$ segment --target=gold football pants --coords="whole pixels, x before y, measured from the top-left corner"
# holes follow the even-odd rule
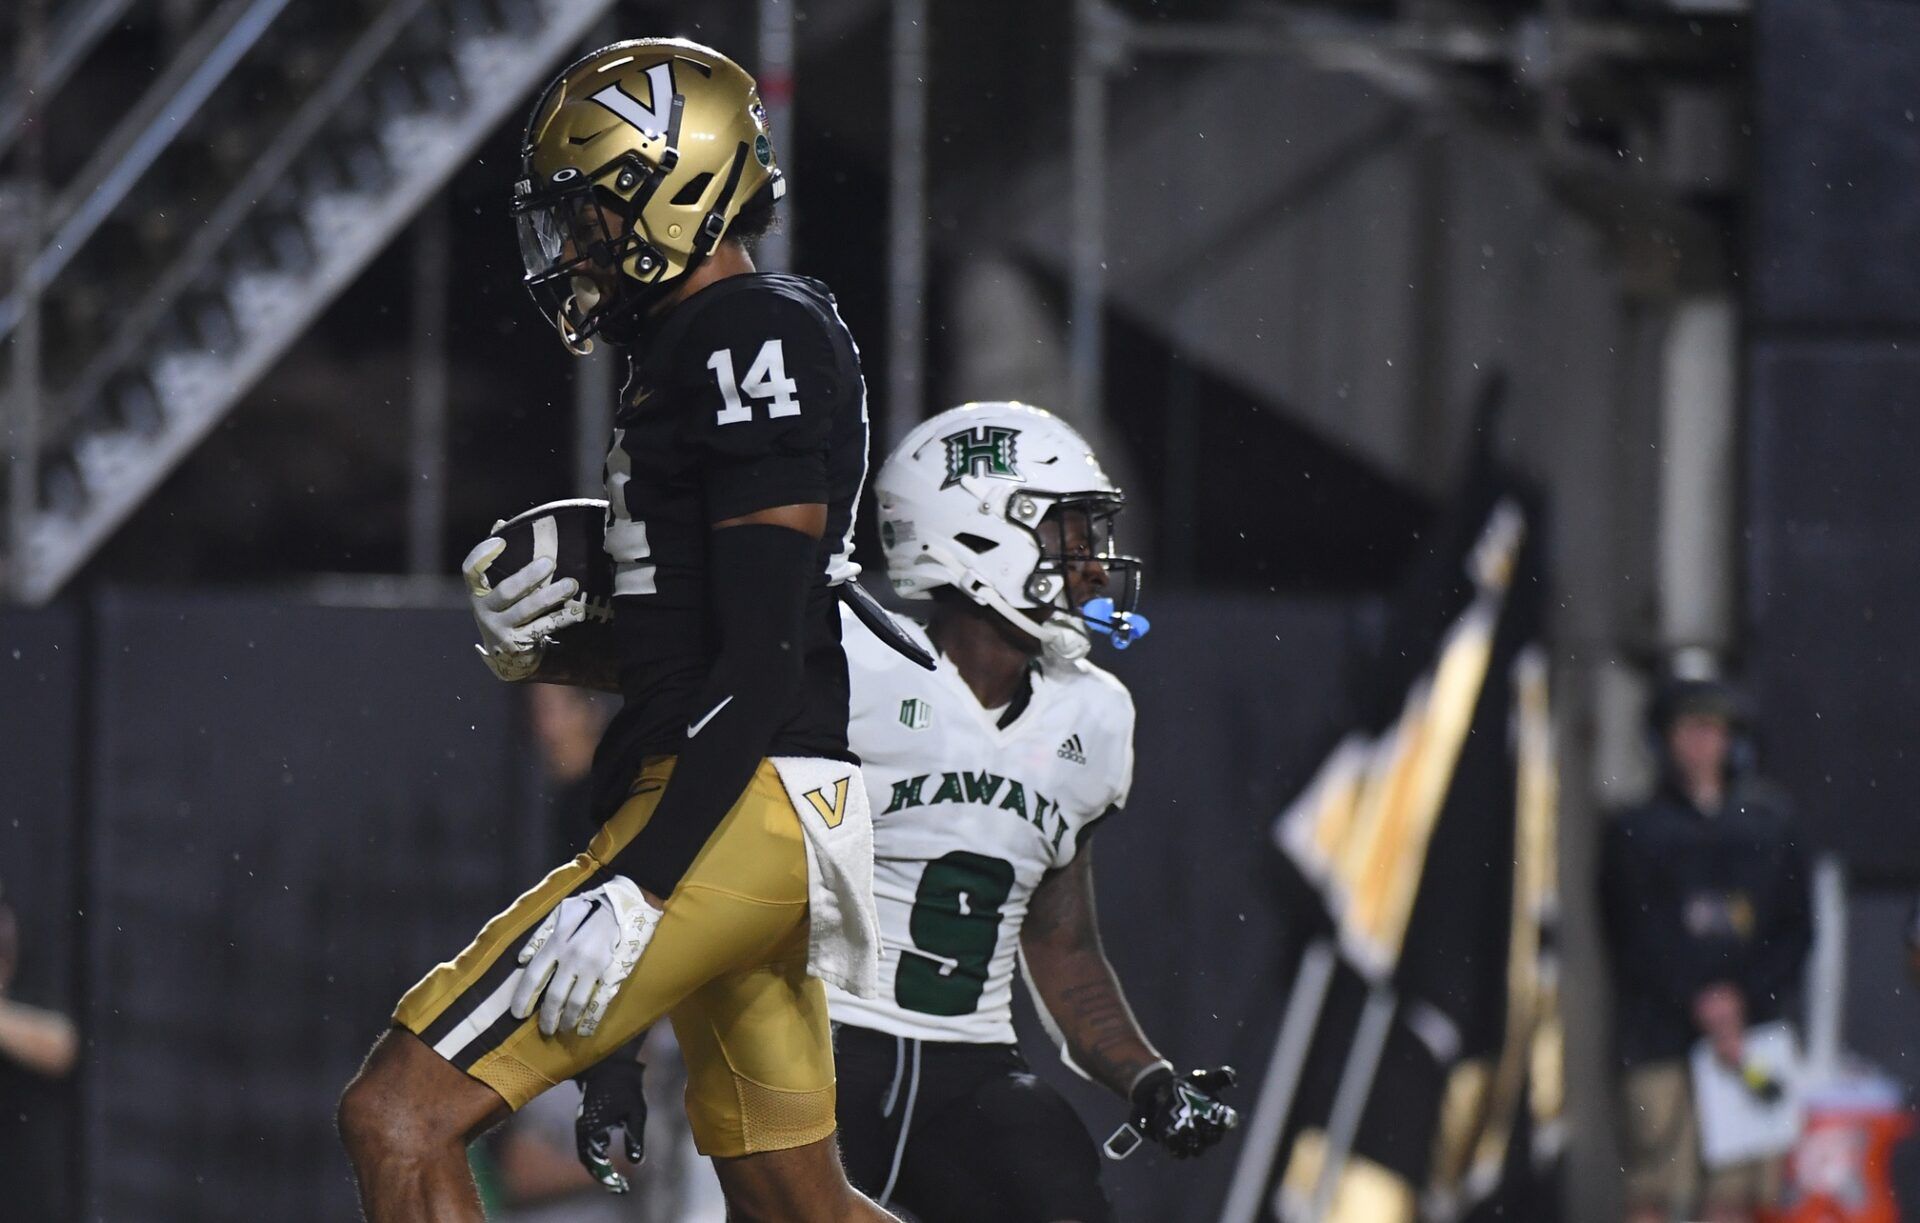
[[[772,764],[763,760],[751,784],[711,837],[669,899],[652,940],[593,1037],[539,1034],[536,1016],[516,1021],[507,1009],[519,976],[519,950],[546,915],[565,897],[593,886],[595,876],[648,822],[665,788],[673,760],[649,760],[625,803],[599,831],[586,852],[557,869],[491,921],[459,956],[436,967],[401,999],[393,1019],[455,1065],[493,1089],[514,1109],[611,1054],[664,1015],[670,1018],[687,1064],[686,1109],[698,1149],[709,1156],[734,1156],[806,1145],[834,1130],[834,1072],[825,988],[808,974],[808,870],[798,817]]]

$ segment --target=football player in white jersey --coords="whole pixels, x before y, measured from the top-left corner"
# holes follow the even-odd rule
[[[1233,1079],[1229,1068],[1178,1074],[1140,1031],[1100,945],[1092,885],[1092,832],[1127,800],[1133,765],[1133,703],[1119,680],[1087,661],[1090,627],[1124,646],[1145,624],[1131,609],[1138,593],[1139,562],[1112,551],[1111,523],[1123,500],[1082,437],[1055,416],[1023,404],[979,402],[947,411],[913,429],[882,467],[874,485],[891,581],[898,594],[933,604],[925,630],[911,629],[938,657],[937,671],[922,671],[866,633],[844,633],[852,694],[849,740],[861,758],[875,823],[875,891],[883,934],[881,993],[871,1000],[829,991],[836,1036],[841,1145],[850,1180],[881,1203],[904,1207],[925,1223],[1090,1223],[1111,1218],[1093,1142],[1067,1101],[1029,1071],[1015,1045],[1010,1000],[1018,961],[1074,1066],[1128,1102],[1133,1126],[1180,1157],[1214,1145],[1237,1118],[1215,1095]]]

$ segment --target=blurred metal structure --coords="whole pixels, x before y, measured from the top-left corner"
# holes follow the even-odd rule
[[[88,0],[68,8],[48,35],[35,35],[31,54],[23,36],[12,76],[0,92],[0,157],[8,153],[29,129],[28,119],[35,109],[34,99],[56,93],[86,56],[131,6],[133,0]],[[24,31],[29,20],[37,21],[35,0],[23,0],[17,12]]]
[[[11,332],[19,319],[23,293],[45,293],[113,212],[124,203],[145,174],[189,126],[218,87],[253,48],[283,10],[289,0],[229,0],[195,30],[172,62],[101,144],[74,182],[51,203],[50,215],[60,219],[29,266],[27,279],[0,301],[0,340]]]
[[[929,68],[928,37],[929,6],[927,0],[894,0],[891,22],[891,97],[889,151],[889,207],[887,295],[888,326],[886,395],[880,411],[879,446],[892,447],[926,414],[925,370],[927,267],[927,175],[926,134]]]
[[[44,134],[39,115],[38,95],[31,87],[45,60],[46,0],[24,0],[17,12],[14,78],[21,83],[22,97],[11,128],[23,141],[15,166],[17,176],[9,197],[0,199],[11,222],[5,233],[12,283],[21,286],[22,307],[0,424],[4,426],[8,449],[5,547],[11,555],[20,551],[38,487],[41,402],[39,295],[30,286],[32,264],[38,249],[42,224],[42,153]]]
[[[1814,1083],[1831,1081],[1840,1075],[1845,1047],[1845,1030],[1848,951],[1848,884],[1845,866],[1837,854],[1818,855],[1813,864],[1812,890],[1814,941],[1804,988],[1807,1002],[1806,1075]]]
[[[1560,0],[1514,5],[1227,5],[1216,19],[1135,20],[1112,0],[1076,0],[1070,156],[1057,166],[1036,167],[1020,214],[1048,219],[1058,213],[1037,203],[1071,194],[1070,229],[1053,220],[1027,224],[1021,245],[1068,277],[1071,403],[1080,414],[1098,407],[1105,359],[1098,313],[1112,306],[1247,384],[1276,395],[1418,484],[1439,477],[1434,444],[1458,432],[1436,413],[1468,398],[1435,367],[1455,344],[1443,278],[1448,276],[1449,176],[1460,172],[1458,140],[1482,139],[1505,150],[1566,213],[1585,219],[1623,264],[1627,291],[1658,298],[1724,289],[1731,265],[1727,234],[1710,204],[1737,189],[1743,33],[1734,4],[1680,18],[1677,6]],[[1412,292],[1383,320],[1372,301],[1366,315],[1294,348],[1278,316],[1261,344],[1216,323],[1261,305],[1246,266],[1278,271],[1292,256],[1280,233],[1347,182],[1390,161],[1408,163],[1379,207],[1405,210],[1410,235],[1382,235],[1380,258],[1413,275]],[[1401,359],[1356,381],[1327,347],[1383,322],[1408,340]],[[1329,118],[1307,134],[1288,122],[1302,105]],[[1347,83],[1344,90],[1300,86],[1306,74]],[[1317,394],[1351,381],[1352,403]],[[1355,408],[1400,418],[1354,418]],[[1333,378],[1310,377],[1315,363]]]
[[[451,261],[449,223],[444,200],[423,210],[414,226],[418,241],[413,251],[411,322],[413,331],[410,388],[407,561],[409,572],[419,577],[440,573],[442,541],[446,530],[447,435],[449,406],[447,347],[449,273]]]
[[[1738,543],[1739,317],[1730,294],[1698,296],[1675,306],[1664,340],[1661,383],[1662,394],[1659,545],[1660,644],[1664,649],[1703,648],[1725,658],[1734,648],[1740,548]]]
[[[793,123],[796,58],[795,32],[797,0],[758,0],[756,77],[782,171],[792,176],[797,142]],[[777,226],[760,241],[754,261],[763,271],[787,272],[792,270],[791,210],[785,223]]]
[[[1129,27],[1100,0],[1077,0],[1071,119],[1073,228],[1069,256],[1069,406],[1075,420],[1096,419],[1101,404],[1105,352],[1104,331],[1107,194],[1107,75],[1125,60]]]
[[[96,309],[88,327],[63,328],[63,341],[105,332],[105,341],[64,353],[66,380],[40,389],[32,461],[40,471],[11,498],[5,583],[16,600],[46,601],[471,155],[472,150],[580,40],[613,0],[398,0],[326,11],[296,5],[259,31],[246,24],[267,10],[231,0],[205,20],[221,32],[190,37],[180,84],[139,120],[124,162],[103,172],[76,249],[59,251],[55,263],[115,278],[109,309],[80,293],[66,310]],[[256,85],[248,73],[271,73],[280,89],[304,88],[284,114],[262,107],[257,128],[205,130],[170,117],[169,107]],[[147,222],[153,199],[171,185],[180,198],[166,202],[189,217],[130,261],[116,243]],[[330,49],[325,62],[288,72],[233,51],[238,40],[287,57],[314,44]],[[39,360],[37,344],[15,335],[14,383]],[[38,279],[17,286],[30,297]]]
[[[574,496],[605,497],[605,460],[608,454],[621,361],[610,346],[600,345],[592,352],[573,362]]]

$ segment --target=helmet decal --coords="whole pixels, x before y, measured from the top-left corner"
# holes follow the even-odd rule
[[[946,448],[947,472],[942,489],[953,487],[969,476],[988,476],[1015,481],[1024,480],[1015,463],[1015,443],[1020,431],[1014,428],[998,426],[978,426],[945,436],[942,440]]]
[[[674,96],[671,61],[667,60],[653,65],[646,70],[646,79],[651,91],[651,103],[644,105],[620,87],[618,82],[610,84],[591,95],[591,99],[643,133],[649,139],[657,139],[669,130],[671,106]]]

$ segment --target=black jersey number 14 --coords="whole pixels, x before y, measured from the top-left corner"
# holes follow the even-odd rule
[[[1002,908],[1012,889],[1015,873],[1010,862],[966,851],[953,851],[929,863],[923,872],[909,920],[909,932],[918,951],[903,951],[896,974],[895,1001],[904,1008],[931,1015],[956,1016],[974,1013],[984,990],[999,935]]]
[[[753,407],[747,400],[766,400],[769,419],[800,415],[801,406],[797,397],[798,383],[786,374],[783,340],[771,339],[763,343],[747,369],[744,380],[737,379],[732,351],[724,348],[712,352],[706,364],[715,376],[725,405],[716,414],[717,425],[725,425],[749,422],[755,417]]]

